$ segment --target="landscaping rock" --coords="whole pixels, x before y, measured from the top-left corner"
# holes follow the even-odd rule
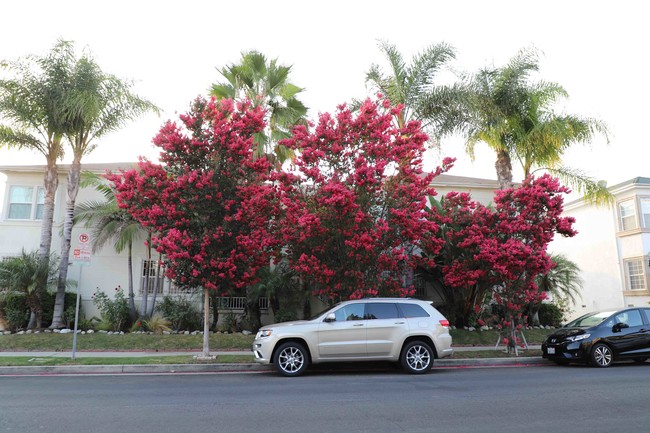
[[[251,335],[252,333],[252,332],[247,330],[243,330],[242,333],[244,335]]]
[[[472,327],[469,327],[468,330],[469,331],[471,332],[476,331],[476,328]]]
[[[95,331],[91,329],[87,331],[86,330],[87,334],[93,334]]]
[[[74,332],[70,329],[61,329],[60,332],[62,334],[66,334]]]
[[[17,335],[21,335],[25,334],[25,331],[21,331],[23,330],[19,331],[15,334]]]
[[[100,332],[98,333],[104,334],[108,334],[108,331],[104,330],[101,330],[97,332]]]

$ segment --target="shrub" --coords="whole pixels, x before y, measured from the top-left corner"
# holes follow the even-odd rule
[[[76,293],[66,292],[64,302],[64,311],[63,318],[65,323],[68,328],[72,328],[74,326],[76,303]],[[56,294],[54,293],[48,292],[43,295],[41,301],[43,322],[44,326],[49,326],[50,323],[53,316]],[[80,323],[84,315],[82,307],[82,303],[80,303],[79,317]]]
[[[561,326],[563,319],[563,314],[561,309],[557,305],[549,303],[542,303],[539,307],[539,320],[541,325],[546,326],[555,326],[553,327]]]
[[[144,325],[147,330],[152,332],[155,334],[160,335],[164,332],[168,332],[171,330],[170,325],[170,321],[160,315],[153,315],[152,317],[144,321]]]
[[[9,292],[4,295],[4,314],[10,329],[14,331],[26,327],[28,323],[30,314],[26,295],[22,293]]]
[[[167,296],[156,306],[156,311],[160,312],[165,319],[169,320],[171,328],[175,331],[184,330],[195,330],[202,329],[202,317],[200,312],[196,310],[191,300],[183,297],[177,298]]]
[[[274,322],[277,323],[297,320],[297,316],[296,312],[289,310],[284,310],[280,309],[274,316]]]
[[[231,311],[226,313],[223,320],[222,327],[223,330],[232,333],[240,331],[240,323],[242,316]]]
[[[105,293],[98,290],[93,295],[93,304],[98,308],[102,315],[102,319],[111,331],[123,331],[128,328],[129,316],[129,312],[128,303],[123,291],[119,285],[115,290],[115,295],[114,299],[110,299]]]

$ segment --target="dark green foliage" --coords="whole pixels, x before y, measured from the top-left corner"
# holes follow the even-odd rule
[[[102,314],[102,319],[112,331],[126,331],[130,328],[129,309],[127,301],[121,288],[118,286],[115,290],[115,295],[114,299],[110,299],[104,292],[98,291],[93,294],[93,302]]]
[[[74,325],[76,302],[76,293],[66,292],[65,295],[65,300],[64,325],[71,329]],[[43,327],[48,326],[53,316],[56,293],[48,293],[43,294],[41,301],[43,314]],[[82,305],[80,302],[80,309],[79,314],[80,320],[85,316],[82,309]]]
[[[561,309],[557,305],[548,303],[542,303],[539,307],[539,320],[541,325],[546,326],[555,326],[553,327],[561,326],[563,319],[563,314]]]
[[[298,318],[296,312],[291,310],[279,310],[274,316],[274,322],[277,323],[297,320]]]
[[[177,298],[166,296],[163,299],[155,309],[162,314],[164,318],[170,321],[172,330],[176,331],[183,330],[195,330],[202,329],[202,320],[201,313],[195,309],[194,304],[188,299],[183,297]]]
[[[13,331],[26,327],[29,319],[29,310],[27,303],[26,295],[22,293],[10,292],[4,295],[4,314],[10,329]]]

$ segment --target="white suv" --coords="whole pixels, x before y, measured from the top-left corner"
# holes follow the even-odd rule
[[[285,376],[297,376],[303,373],[310,363],[381,360],[400,361],[404,369],[411,373],[425,373],[431,369],[434,358],[444,358],[452,355],[452,339],[449,333],[449,322],[427,301],[404,298],[371,298],[341,302],[310,320],[288,322],[265,326],[258,331],[252,347],[256,362],[273,364],[279,373]]]

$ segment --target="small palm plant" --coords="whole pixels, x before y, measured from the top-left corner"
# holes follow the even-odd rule
[[[47,281],[47,287],[56,287],[57,280],[56,275],[58,267],[58,260],[54,255],[50,255],[47,260],[41,259],[36,251],[28,253],[23,250],[19,256],[6,258],[0,263],[0,287],[5,292],[16,292],[25,294],[27,305],[30,311],[30,320],[28,326],[29,329],[38,328],[42,328],[42,308],[41,301],[46,289],[41,288],[40,281]]]

